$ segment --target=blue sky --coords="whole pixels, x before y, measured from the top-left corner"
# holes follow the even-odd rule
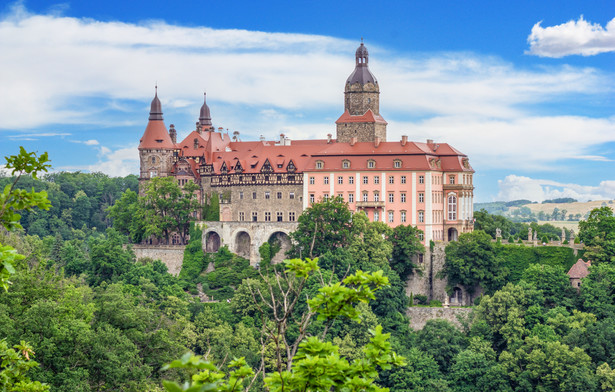
[[[31,150],[49,151],[55,170],[102,171],[114,176],[138,172],[137,144],[146,124],[154,85],[157,81],[166,125],[175,124],[181,138],[193,129],[205,90],[215,126],[240,132],[242,139],[275,138],[282,132],[293,138],[323,138],[332,133],[343,106],[343,83],[354,67],[354,52],[362,36],[370,52],[370,67],[381,85],[381,113],[388,122],[388,140],[396,140],[407,134],[411,140],[448,142],[469,156],[475,171],[476,201],[574,197],[580,200],[615,199],[615,3],[611,1],[392,1],[388,2],[346,1],[217,1],[170,2],[148,1],[11,2],[0,7],[0,155],[13,154],[20,144]]]

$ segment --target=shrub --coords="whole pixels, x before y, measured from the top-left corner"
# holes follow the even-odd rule
[[[426,305],[427,303],[427,296],[425,295],[418,294],[414,295],[414,304],[421,305]]]
[[[433,300],[429,302],[429,305],[432,307],[442,307],[442,305],[441,301],[435,300]]]

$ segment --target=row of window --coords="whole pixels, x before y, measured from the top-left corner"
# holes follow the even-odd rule
[[[282,222],[284,219],[284,212],[278,211],[275,216],[277,222]],[[288,213],[288,221],[292,222],[296,220],[296,213],[292,211]],[[272,212],[264,212],[264,221],[268,222],[272,220]],[[251,221],[255,222],[259,221],[258,216],[258,212],[251,212]],[[246,216],[245,212],[241,211],[239,213],[239,221],[246,221]]]
[[[265,191],[264,194],[264,199],[271,199],[272,194],[273,193],[269,191]],[[275,192],[276,199],[283,199],[283,192]],[[293,192],[289,192],[289,196],[288,194],[289,199],[294,199],[295,197],[295,193]],[[239,199],[242,200],[244,199],[244,192],[240,190],[239,195]],[[255,192],[252,192],[252,199],[257,199],[257,192],[253,191]]]
[[[337,176],[337,184],[344,185],[344,176]],[[369,176],[362,176],[362,184],[369,184]],[[380,184],[380,176],[373,176],[373,184]],[[388,184],[395,184],[395,176],[388,176]],[[401,184],[407,184],[407,176],[402,175],[400,179]],[[328,185],[330,180],[329,176],[324,176],[323,181],[325,185]],[[314,186],[315,182],[315,177],[310,176],[309,179],[309,184]],[[348,176],[348,184],[354,184],[354,176]]]
[[[376,161],[371,159],[367,161],[367,168],[368,168],[372,169],[376,167]],[[351,166],[351,162],[348,160],[343,160],[342,163],[342,167],[345,169],[349,169]],[[316,169],[323,169],[324,167],[324,161],[318,160],[315,164]],[[394,168],[401,168],[402,166],[402,161],[398,159],[396,159],[393,163]]]
[[[336,195],[349,203],[354,203],[355,201],[354,193],[349,193],[346,201],[344,197],[344,193],[339,193]],[[366,202],[370,201],[369,198],[369,192],[365,191],[362,193],[362,197],[361,201]],[[388,195],[388,203],[395,203],[395,193],[391,192]],[[403,192],[400,195],[400,203],[407,203],[407,193]],[[373,201],[380,201],[380,191],[373,191]],[[418,192],[418,203],[424,203],[425,198],[423,192]],[[315,202],[315,194],[311,193],[309,197],[310,202],[313,203]],[[324,199],[328,199],[330,195],[325,193],[323,196]]]

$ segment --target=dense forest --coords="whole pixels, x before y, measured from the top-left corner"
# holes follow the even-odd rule
[[[223,247],[216,254],[203,254],[199,229],[189,223],[183,268],[178,276],[171,276],[161,261],[135,258],[130,245],[136,234],[154,228],[130,226],[130,213],[147,214],[147,202],[136,195],[136,177],[110,178],[100,174],[56,173],[45,175],[47,157],[24,152],[6,159],[15,176],[1,178],[4,192],[0,202],[0,253],[2,290],[0,294],[0,385],[6,390],[51,391],[312,390],[376,391],[386,387],[396,391],[602,391],[615,389],[615,217],[609,208],[596,209],[580,225],[579,239],[585,246],[585,256],[594,262],[579,291],[570,286],[566,271],[576,259],[570,247],[528,247],[518,243],[530,226],[486,213],[477,214],[476,231],[462,236],[447,246],[444,276],[451,286],[481,287],[484,295],[476,295],[471,316],[461,320],[461,329],[444,320],[430,320],[422,330],[411,330],[405,309],[422,301],[406,296],[405,281],[411,274],[422,273],[413,256],[426,251],[418,240],[418,230],[407,225],[392,229],[361,214],[352,214],[339,198],[312,205],[298,219],[299,227],[293,235],[294,246],[284,264],[273,265],[269,262],[279,247],[275,242],[262,246],[259,270]],[[561,230],[542,225],[533,227],[541,236],[560,236]],[[199,298],[199,287],[214,301],[202,302]],[[494,241],[496,226],[502,230],[504,241]],[[147,225],[165,224],[151,215]]]

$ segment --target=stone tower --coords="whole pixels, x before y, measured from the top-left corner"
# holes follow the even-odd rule
[[[381,141],[386,141],[386,122],[379,114],[379,87],[378,82],[368,68],[369,53],[362,42],[356,52],[356,62],[355,69],[346,81],[344,97],[344,114],[336,121],[337,129],[337,142],[351,142],[354,137],[359,142],[373,142],[377,138]]]
[[[142,137],[138,148],[140,157],[140,192],[143,192],[143,185],[151,178],[160,176],[161,177],[170,176],[173,163],[175,146],[168,132],[164,123],[160,100],[157,96],[157,87],[155,96],[151,103],[151,106],[148,124]]]

